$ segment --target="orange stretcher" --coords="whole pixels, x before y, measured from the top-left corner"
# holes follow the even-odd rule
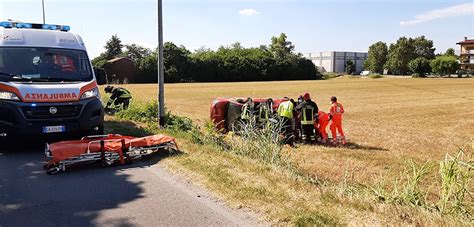
[[[107,135],[101,135],[84,137],[80,140],[65,141],[51,144],[46,144],[45,152],[47,160],[45,167],[48,174],[54,174],[66,171],[67,167],[88,163],[99,162],[104,166],[110,166],[114,164],[124,164],[140,158],[157,152],[161,150],[179,150],[174,138],[161,134],[138,138],[129,136],[124,136],[116,134],[111,134]]]

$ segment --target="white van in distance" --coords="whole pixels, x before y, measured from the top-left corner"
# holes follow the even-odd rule
[[[25,23],[6,21],[8,22],[0,22],[0,138],[38,139],[42,138],[77,137],[94,134],[103,134],[104,111],[99,95],[98,82],[104,82],[105,78],[96,78],[83,41],[80,36],[69,32],[70,27],[62,25],[38,24]]]

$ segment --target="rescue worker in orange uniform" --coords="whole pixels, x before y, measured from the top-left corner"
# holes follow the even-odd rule
[[[333,145],[337,144],[337,132],[339,133],[341,140],[342,144],[345,145],[346,143],[345,137],[342,126],[342,121],[344,110],[343,106],[341,103],[337,102],[337,97],[334,96],[330,98],[330,100],[331,106],[329,112],[330,128],[332,135],[332,141]]]
[[[321,137],[321,143],[326,143],[328,138],[328,135],[326,130],[327,126],[329,123],[329,115],[326,113],[320,110],[319,109],[318,115],[318,119],[317,123],[315,120],[315,128],[317,128]]]

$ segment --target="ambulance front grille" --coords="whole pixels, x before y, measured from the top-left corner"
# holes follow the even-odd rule
[[[65,118],[70,118],[79,116],[81,109],[82,105],[68,105],[66,106],[43,106],[27,107],[23,107],[22,110],[26,118],[31,119],[42,119]],[[50,111],[52,107],[56,108],[56,113]]]

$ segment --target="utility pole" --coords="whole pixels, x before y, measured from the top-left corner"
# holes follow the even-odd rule
[[[43,16],[43,24],[46,24],[45,19],[45,13],[44,0],[42,0],[42,4]]]
[[[158,57],[157,61],[158,67],[158,89],[159,118],[159,125],[160,127],[164,127],[165,120],[164,118],[165,114],[164,107],[164,76],[163,53],[163,27],[162,4],[162,0],[157,0],[158,2]]]

